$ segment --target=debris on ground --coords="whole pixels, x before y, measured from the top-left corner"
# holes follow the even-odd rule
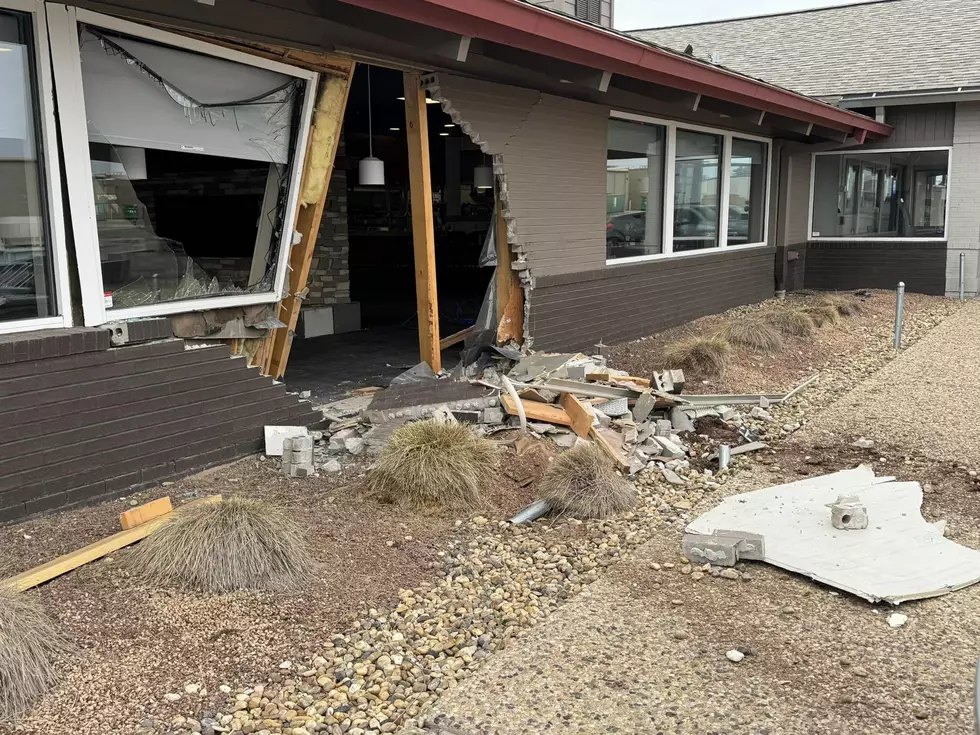
[[[699,542],[703,558],[718,565],[728,552],[728,546],[706,547],[704,537],[726,538],[739,533],[759,534],[764,540],[765,561],[875,602],[883,600],[896,605],[905,601],[942,595],[980,582],[980,553],[946,539],[934,524],[927,523],[921,514],[923,488],[916,482],[896,482],[894,477],[876,477],[872,468],[863,465],[853,469],[732,496],[691,523],[685,530],[696,538],[684,540],[684,548],[689,551]]]
[[[135,548],[129,560],[135,573],[154,584],[219,594],[245,589],[279,592],[301,589],[309,578],[314,562],[307,550],[302,530],[291,517],[269,502],[236,496],[219,503],[204,503],[187,507],[173,514],[161,528]]]

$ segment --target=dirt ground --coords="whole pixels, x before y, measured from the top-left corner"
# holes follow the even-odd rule
[[[217,597],[148,587],[129,575],[125,548],[34,590],[66,636],[77,646],[77,654],[62,662],[61,679],[17,731],[47,735],[132,733],[146,717],[163,724],[190,708],[205,710],[223,700],[219,685],[267,678],[286,659],[306,660],[322,649],[326,641],[370,608],[384,608],[396,601],[399,590],[425,586],[440,575],[439,556],[448,539],[466,538],[453,517],[409,512],[363,499],[358,492],[367,462],[357,463],[334,475],[321,473],[308,481],[284,478],[274,461],[253,458],[202,473],[145,493],[92,507],[39,517],[0,529],[0,548],[4,548],[4,576],[18,573],[118,531],[120,513],[135,504],[168,494],[176,503],[216,494],[269,499],[292,512],[307,531],[311,554],[322,562],[307,592],[296,595],[239,593]],[[533,446],[520,456],[510,447],[503,459],[500,480],[482,513],[493,520],[506,518],[532,500],[533,483],[547,464],[551,448]],[[187,683],[200,683],[209,693],[192,701],[166,702],[165,693],[183,694]]]
[[[859,351],[871,333],[880,329],[883,324],[893,325],[895,313],[895,293],[883,291],[861,291],[872,295],[860,297],[863,313],[838,327],[820,328],[813,337],[784,337],[784,350],[772,355],[761,355],[742,349],[734,351],[729,369],[720,377],[703,379],[698,376],[690,376],[684,392],[709,394],[787,392],[813,374],[823,369],[836,358]],[[653,336],[615,346],[609,350],[609,362],[612,367],[625,370],[636,376],[646,377],[655,372],[676,367],[665,362],[661,355],[664,345],[689,336],[710,334],[729,320],[745,318],[788,306],[809,305],[819,301],[821,295],[807,294],[789,294],[785,301],[772,299],[759,304],[735,308],[722,314],[705,317]],[[941,297],[907,293],[905,309],[910,316],[944,301]]]

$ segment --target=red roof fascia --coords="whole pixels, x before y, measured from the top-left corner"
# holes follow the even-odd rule
[[[573,63],[694,93],[855,135],[888,136],[892,130],[891,126],[803,95],[616,34],[519,0],[340,0],[345,3],[461,35],[491,41]]]

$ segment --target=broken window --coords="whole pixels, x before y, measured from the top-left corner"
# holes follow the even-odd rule
[[[921,149],[877,152],[818,153],[814,160],[811,237],[893,238],[897,237],[944,238],[948,193],[949,149]]]
[[[52,244],[49,236],[44,191],[44,181],[36,77],[33,19],[29,14],[0,10],[0,324],[57,315],[52,262]]]
[[[105,309],[129,309],[226,295],[273,294],[283,275],[278,272],[281,254],[290,239],[297,181],[295,156],[310,75],[291,75],[272,63],[243,63],[242,54],[213,56],[101,26],[79,23],[78,38],[98,253]]]

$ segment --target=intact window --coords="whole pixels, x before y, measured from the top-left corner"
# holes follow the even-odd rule
[[[948,189],[949,152],[945,150],[911,150],[879,153],[858,151],[815,155],[811,237],[868,238],[910,237],[923,238],[945,238],[945,220]]]
[[[661,125],[613,119],[609,121],[607,162],[607,202],[606,246],[607,260],[658,254],[663,253],[663,207],[666,142],[667,128]]]
[[[727,240],[728,246],[763,242],[765,237],[765,224],[767,180],[768,146],[765,142],[733,138],[730,171],[730,188],[729,192]]]
[[[721,193],[721,159],[723,143],[723,136],[678,129],[676,135],[673,233],[673,252],[680,252],[719,247],[719,216]]]

